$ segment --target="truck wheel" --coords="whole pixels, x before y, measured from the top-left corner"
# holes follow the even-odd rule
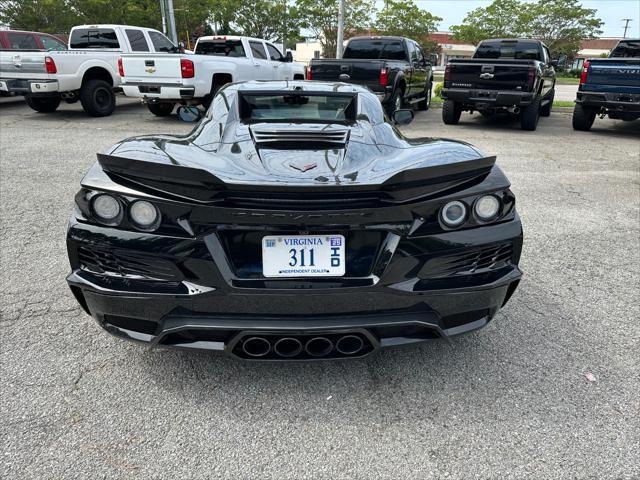
[[[591,128],[595,120],[596,114],[596,110],[583,106],[582,104],[576,103],[573,112],[572,123],[574,130],[585,131],[589,131]]]
[[[47,113],[54,112],[58,107],[62,99],[58,96],[36,97],[30,95],[26,95],[25,98],[27,105],[34,110],[43,113]]]
[[[389,117],[393,117],[392,116],[394,112],[402,107],[402,92],[400,88],[397,88],[394,92],[391,98],[387,103],[385,107]]]
[[[165,117],[170,115],[173,111],[175,104],[173,103],[157,102],[159,103],[151,103],[147,104],[148,110],[155,115],[161,117]]]
[[[537,127],[538,122],[540,115],[540,97],[535,97],[531,104],[523,108],[521,114],[521,130],[535,131]]]
[[[112,86],[106,81],[98,79],[90,79],[82,87],[79,95],[82,106],[85,112],[90,115],[96,117],[108,116],[112,114],[115,108],[115,95]]]
[[[432,89],[432,82],[429,82],[429,83],[426,88],[425,93],[425,98],[417,103],[417,109],[421,111],[426,111],[429,109],[431,101]]]
[[[555,95],[555,89],[552,89],[549,95],[548,94],[549,103],[542,107],[540,111],[540,116],[544,117],[548,117],[550,116]]]
[[[462,106],[458,103],[451,100],[445,100],[443,104],[442,115],[443,122],[448,125],[458,125],[459,121],[462,111]]]

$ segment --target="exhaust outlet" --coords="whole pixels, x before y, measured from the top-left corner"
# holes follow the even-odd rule
[[[364,343],[362,339],[358,336],[354,335],[345,335],[339,339],[336,343],[336,350],[340,353],[344,355],[352,355],[358,353],[364,347]]]
[[[328,339],[324,337],[315,337],[306,342],[305,350],[308,355],[315,357],[321,357],[326,355],[330,353],[333,349],[333,343]]]
[[[243,352],[249,356],[254,357],[261,357],[266,355],[270,352],[271,348],[269,341],[264,338],[260,337],[251,337],[244,341],[242,348]]]
[[[275,353],[282,357],[288,358],[293,357],[299,354],[302,350],[302,343],[298,340],[294,338],[289,337],[285,337],[280,339],[275,343],[274,348]]]

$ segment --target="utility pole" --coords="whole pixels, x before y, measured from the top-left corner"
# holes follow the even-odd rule
[[[167,34],[167,26],[166,22],[165,5],[165,0],[159,0],[162,22],[162,31],[166,36]]]
[[[628,30],[629,22],[633,20],[629,18],[626,18],[621,20],[626,22],[625,23],[623,38],[626,38],[627,30]]]
[[[176,30],[174,10],[173,4],[173,0],[167,0],[167,12],[169,27],[170,38],[173,42],[173,43],[177,45],[178,41],[177,31]]]
[[[286,56],[286,40],[287,18],[287,0],[283,0],[283,24],[282,29],[283,27],[282,34],[282,51]]]
[[[339,0],[338,22],[337,31],[337,39],[336,58],[341,59],[343,54],[344,32],[344,27],[345,5],[345,0]]]

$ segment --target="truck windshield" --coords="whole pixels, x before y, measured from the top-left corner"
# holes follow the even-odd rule
[[[370,59],[393,60],[405,60],[406,56],[404,46],[400,40],[374,39],[363,39],[361,40],[353,40],[349,42],[343,54],[343,58],[348,59]]]
[[[234,57],[245,57],[245,51],[241,41],[239,40],[202,40],[197,43],[195,51],[196,54],[221,56]]]
[[[622,40],[610,54],[610,58],[640,58],[640,40],[632,40],[626,41]]]
[[[242,94],[240,98],[240,115],[242,119],[250,121],[312,121],[351,122],[355,121],[357,96],[352,94],[342,95],[303,94],[295,92],[284,94],[279,93],[251,94]]]
[[[541,49],[539,44],[531,42],[484,42],[478,46],[473,58],[482,59],[499,59],[503,58],[510,59],[535,60],[540,60]]]

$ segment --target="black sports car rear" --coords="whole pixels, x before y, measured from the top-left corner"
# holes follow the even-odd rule
[[[273,360],[359,357],[384,347],[465,333],[486,325],[513,294],[521,275],[518,265],[522,244],[522,229],[508,181],[492,158],[465,143],[439,139],[405,139],[385,117],[381,105],[370,91],[353,85],[315,82],[251,82],[227,86],[217,94],[204,120],[186,137],[150,136],[127,139],[101,155],[83,180],[68,230],[68,250],[72,271],[67,280],[80,305],[112,334],[156,346],[219,350],[242,358]]]

